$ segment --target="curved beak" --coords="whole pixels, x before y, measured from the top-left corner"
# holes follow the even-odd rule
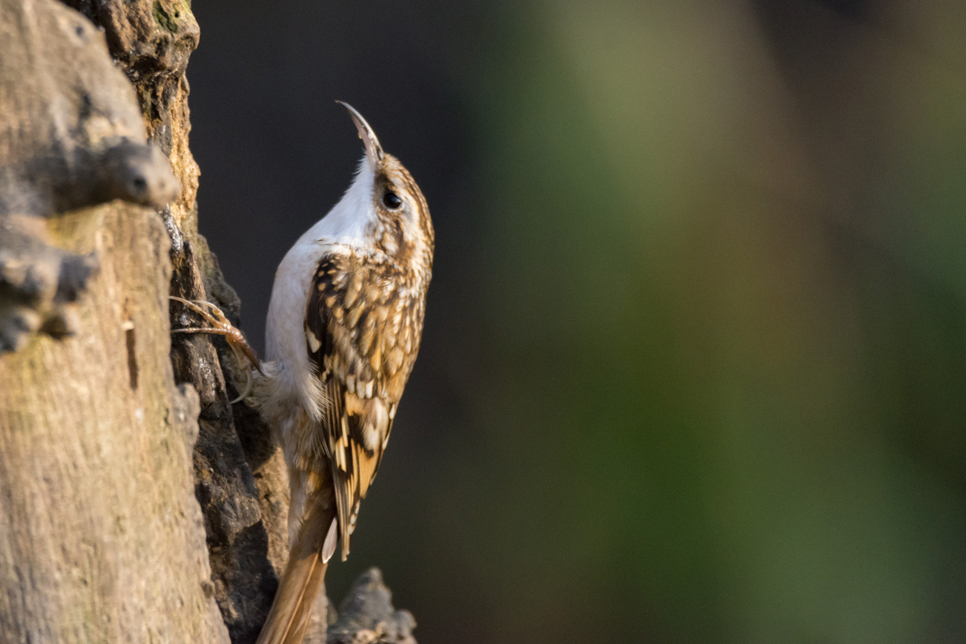
[[[358,111],[350,105],[341,101],[335,101],[347,109],[358,131],[359,138],[363,141],[367,158],[371,170],[375,175],[379,162],[382,161],[384,154],[380,144],[376,135],[370,126]]]

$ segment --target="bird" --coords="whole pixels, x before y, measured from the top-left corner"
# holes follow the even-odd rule
[[[341,560],[347,559],[360,507],[383,459],[398,406],[420,347],[434,252],[434,231],[426,199],[410,173],[397,158],[385,152],[369,123],[350,105],[337,101],[346,108],[363,142],[364,153],[351,184],[339,202],[293,244],[276,271],[266,323],[266,360],[260,361],[239,332],[211,302],[179,300],[204,318],[208,326],[175,330],[188,333],[206,332],[224,335],[237,355],[251,365],[252,378],[243,395],[258,411],[281,445],[289,474],[290,506],[288,522],[290,553],[272,605],[257,644],[300,644],[307,629],[314,601],[324,581],[326,566],[341,542]]]

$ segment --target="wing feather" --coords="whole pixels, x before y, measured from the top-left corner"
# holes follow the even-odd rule
[[[394,404],[379,398],[377,394],[383,390],[381,361],[374,366],[367,355],[374,343],[367,320],[375,317],[357,309],[367,305],[364,289],[357,285],[365,282],[358,276],[344,273],[363,268],[348,266],[343,256],[331,255],[322,260],[313,280],[306,319],[307,350],[320,378],[328,403],[323,413],[319,439],[330,464],[335,494],[343,561],[349,553],[350,536],[354,529],[361,501],[366,495],[381,461],[391,427]],[[347,284],[352,308],[345,312]]]

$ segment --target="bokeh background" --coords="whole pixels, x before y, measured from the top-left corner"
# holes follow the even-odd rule
[[[191,63],[192,147],[201,166],[200,224],[243,302],[243,328],[260,348],[275,265],[295,239],[339,199],[363,150],[337,98],[354,104],[420,183],[435,216],[437,252],[423,347],[396,422],[391,448],[361,513],[350,561],[330,569],[329,591],[340,598],[360,570],[379,564],[400,606],[414,611],[422,644],[569,642],[929,643],[966,641],[966,3],[949,0],[572,0],[353,2],[231,0],[193,3],[203,36]]]

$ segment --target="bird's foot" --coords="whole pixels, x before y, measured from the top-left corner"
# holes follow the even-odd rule
[[[171,300],[179,302],[190,310],[196,313],[203,319],[207,326],[173,329],[171,333],[206,333],[224,336],[235,355],[240,365],[247,363],[250,367],[262,372],[260,361],[252,347],[248,343],[241,331],[230,323],[220,308],[209,302],[201,300],[189,300],[174,296],[168,296]],[[251,391],[252,379],[251,371],[246,368],[246,385],[244,391],[232,403],[242,400]]]

